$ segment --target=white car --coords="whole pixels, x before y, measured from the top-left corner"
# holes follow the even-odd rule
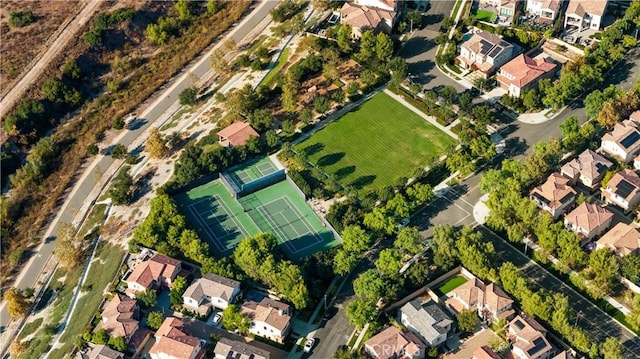
[[[217,325],[221,322],[222,318],[222,314],[221,312],[217,312],[214,316],[213,321],[212,319],[213,324]]]
[[[307,339],[303,348],[303,352],[306,353],[310,353],[315,343],[315,338],[307,338]]]

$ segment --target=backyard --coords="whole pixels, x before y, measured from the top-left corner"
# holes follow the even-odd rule
[[[410,177],[415,170],[429,164],[430,159],[437,158],[444,154],[447,148],[455,144],[455,140],[426,121],[384,93],[379,93],[363,104],[294,147],[295,151],[303,151],[311,162],[321,167],[327,173],[334,176],[344,186],[352,186],[358,190],[375,189],[394,184],[399,177]]]
[[[495,13],[487,10],[482,9],[478,9],[475,14],[475,18],[479,21],[483,21],[491,23],[495,23],[497,16]]]

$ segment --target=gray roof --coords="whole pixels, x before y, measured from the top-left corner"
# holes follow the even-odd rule
[[[77,359],[124,359],[124,354],[120,352],[111,349],[103,345],[95,345],[92,349],[87,352],[79,352],[76,356]]]
[[[232,294],[235,288],[239,288],[240,282],[224,277],[210,273],[208,273],[203,277],[198,279],[191,284],[186,290],[183,295],[183,297],[191,297],[198,301],[200,301],[204,295],[206,295],[212,298],[217,297],[221,298],[227,301],[229,301]]]
[[[271,354],[267,351],[248,344],[242,341],[232,340],[221,336],[214,349],[216,356],[220,355],[226,358],[243,359],[269,359]]]
[[[433,301],[429,301],[423,304],[419,298],[418,298],[406,304],[401,308],[401,312],[406,315],[411,325],[426,339],[431,341],[441,334],[447,333],[450,327],[453,322],[449,316]]]

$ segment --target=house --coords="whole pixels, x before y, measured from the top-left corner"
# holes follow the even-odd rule
[[[354,0],[353,3],[359,6],[379,9],[389,11],[398,12],[398,5],[399,5],[397,0]]]
[[[255,137],[259,137],[259,135],[248,123],[242,122],[234,122],[234,123],[226,127],[217,133],[218,134],[220,143],[225,147],[230,146],[240,146],[245,145],[250,138]]]
[[[233,302],[235,298],[240,292],[240,282],[208,272],[205,276],[194,281],[185,291],[183,295],[183,304],[186,309],[196,312],[200,315],[208,315],[212,307],[222,310],[226,309],[229,304]]]
[[[132,335],[139,329],[139,308],[136,300],[121,294],[117,293],[105,306],[101,314],[102,320],[102,327],[110,337],[124,337],[127,342],[131,339]]]
[[[426,345],[411,332],[404,332],[395,326],[391,326],[372,337],[364,343],[364,350],[372,357],[378,359],[419,359],[424,358]]]
[[[572,353],[567,350],[565,350],[559,353],[551,359],[576,359],[576,358]]]
[[[621,208],[627,212],[635,208],[640,201],[640,177],[632,170],[625,169],[613,175],[607,183],[606,187],[602,191],[602,199],[609,204],[613,204]]]
[[[499,5],[497,14],[499,19],[499,24],[503,25],[507,25],[511,24],[512,19],[515,15],[520,5],[520,1],[516,0],[502,0]]]
[[[621,257],[631,254],[637,253],[640,249],[640,231],[635,227],[631,225],[623,223],[619,223],[601,237],[601,239],[597,241],[597,249],[604,248],[611,250]]]
[[[509,95],[516,97],[520,97],[526,90],[537,88],[538,81],[542,79],[552,77],[556,69],[556,64],[544,59],[534,59],[524,54],[520,54],[501,67],[497,76],[497,81],[502,88],[508,91]]]
[[[592,240],[606,231],[611,225],[613,218],[613,213],[608,210],[607,209],[596,204],[591,204],[584,202],[569,213],[565,215],[564,224],[566,228],[572,231],[588,241]]]
[[[352,30],[352,37],[355,39],[359,39],[365,31],[370,30],[375,31],[379,31],[390,34],[396,22],[397,14],[394,10],[382,9],[384,8],[371,7],[363,5],[362,6],[355,3],[345,2],[340,11],[341,19],[341,23],[351,26]]]
[[[601,149],[611,156],[621,159],[623,162],[628,163],[640,153],[640,130],[638,127],[638,123],[629,119],[616,124],[613,129],[602,137],[601,144]]]
[[[526,3],[526,13],[533,14],[539,16],[538,21],[544,23],[549,24],[553,24],[560,11],[562,0],[528,0]]]
[[[510,60],[514,55],[515,50],[514,46],[496,35],[488,32],[478,32],[461,45],[460,54],[457,58],[459,65],[465,69],[478,70],[486,76],[492,75],[495,71]]]
[[[501,357],[495,353],[492,349],[485,345],[478,348],[474,351],[471,359],[501,359]]]
[[[557,173],[552,173],[542,185],[534,188],[530,194],[530,199],[534,201],[539,208],[550,213],[556,219],[565,212],[565,210],[572,206],[575,202],[577,195],[576,191],[568,185],[569,181],[570,180],[556,172]]]
[[[184,322],[174,317],[167,317],[163,322],[156,332],[155,337],[155,342],[149,351],[149,354],[152,359],[202,359],[206,355],[203,349],[203,345],[199,339],[184,332]]]
[[[126,282],[128,287],[126,292],[129,297],[135,298],[137,292],[145,291],[149,289],[155,289],[164,286],[170,288],[177,275],[181,270],[181,261],[159,254],[155,254],[151,259],[138,264],[132,273],[127,277]]]
[[[513,300],[500,288],[493,283],[486,285],[479,279],[475,278],[468,281],[451,292],[451,296],[447,299],[446,303],[451,312],[456,315],[463,310],[473,310],[477,311],[479,316],[485,319],[493,318],[494,320],[503,319],[510,319],[515,313],[512,308],[513,304]]]
[[[220,337],[216,344],[214,351],[214,359],[226,359],[230,358],[237,359],[269,359],[271,354],[267,351],[248,344],[243,341],[229,339],[225,337]]]
[[[108,347],[104,345],[96,345],[87,352],[79,351],[74,358],[79,359],[124,359],[124,354],[120,352],[113,350]]]
[[[568,178],[572,179],[573,183],[577,182],[578,180],[585,186],[593,190],[597,188],[606,173],[613,165],[613,163],[601,155],[589,149],[587,149],[581,153],[578,157],[567,163],[561,167],[561,174]]]
[[[554,349],[546,338],[547,330],[532,318],[524,314],[515,317],[508,325],[507,335],[512,344],[512,351],[513,357],[521,359],[548,359],[555,353]]]
[[[453,321],[435,302],[429,301],[423,304],[419,297],[405,304],[399,311],[400,322],[411,332],[412,332],[428,346],[435,347],[446,341],[449,333],[453,328]]]
[[[264,298],[259,303],[254,301],[248,301],[242,304],[241,308],[241,312],[247,315],[251,321],[249,332],[255,335],[267,338],[279,343],[283,343],[291,329],[291,310],[289,305],[269,298]]]
[[[564,27],[565,31],[576,30],[579,32],[587,29],[600,30],[601,28],[601,23],[606,11],[608,0],[569,0],[569,1],[565,15]]]
[[[636,171],[640,171],[640,155],[639,155],[635,158],[634,159],[633,166]]]

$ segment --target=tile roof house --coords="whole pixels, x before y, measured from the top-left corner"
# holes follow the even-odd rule
[[[460,46],[460,55],[456,58],[461,67],[474,70],[478,70],[487,75],[491,75],[499,68],[512,59],[515,54],[515,47],[511,44],[494,34],[487,32],[478,32]]]
[[[228,126],[217,133],[220,143],[224,146],[241,146],[245,144],[250,138],[255,137],[259,137],[259,134],[252,128],[250,124],[243,122],[235,122]]]
[[[598,187],[605,174],[613,165],[613,163],[601,155],[589,149],[587,149],[581,153],[578,157],[567,163],[561,167],[561,174],[573,180],[574,183],[579,180],[584,185],[592,190]]]
[[[569,2],[565,14],[564,28],[566,31],[575,30],[579,32],[588,29],[600,30],[602,18],[604,17],[606,11],[608,0],[569,0]]]
[[[269,359],[271,354],[267,351],[256,347],[239,340],[232,340],[222,336],[217,342],[214,351],[214,359],[226,359],[230,358],[237,359]]]
[[[547,330],[532,318],[524,314],[515,317],[508,325],[507,335],[512,344],[512,353],[515,358],[526,359],[548,359],[555,353],[554,349],[546,338]]]
[[[124,359],[124,354],[120,352],[113,350],[108,347],[104,345],[96,345],[87,352],[83,352],[81,351],[76,354],[75,358],[78,359]]]
[[[517,0],[501,0],[498,6],[498,23],[501,25],[507,26],[511,24],[512,20],[521,4],[521,1]]]
[[[621,159],[623,162],[628,163],[640,153],[640,129],[637,122],[630,120],[624,120],[614,126],[613,130],[605,134],[602,138],[601,143],[601,149],[611,156]]]
[[[446,303],[451,312],[456,315],[463,310],[476,310],[481,317],[485,319],[492,318],[496,320],[501,319],[510,319],[515,313],[512,307],[514,301],[499,287],[492,283],[486,285],[478,279],[474,278],[456,288],[451,292],[451,296],[447,299]]]
[[[351,26],[352,30],[352,35],[354,39],[359,39],[365,31],[369,30],[376,31],[381,31],[390,35],[396,20],[397,16],[396,10],[392,10],[364,5],[359,5],[355,3],[345,2],[340,10],[341,18],[341,23]]]
[[[391,326],[372,337],[364,343],[364,349],[369,356],[378,359],[419,359],[424,358],[426,347],[424,343],[411,332],[404,332],[395,326]]]
[[[569,213],[565,215],[564,224],[566,228],[574,232],[586,240],[590,241],[605,232],[611,225],[613,218],[613,213],[605,208],[596,204],[591,204],[584,202]]]
[[[570,207],[574,204],[577,197],[577,193],[573,188],[569,186],[569,179],[557,173],[552,173],[542,185],[534,188],[530,194],[530,199],[534,201],[539,208],[548,212],[556,219],[561,215]]]
[[[619,172],[618,172],[607,182],[606,187],[602,189],[602,198],[605,202],[616,205],[626,211],[629,211],[635,208],[640,201],[640,177],[633,170],[625,169]]]
[[[563,1],[561,0],[527,0],[526,11],[527,13],[534,14],[539,16],[539,21],[545,23],[552,24],[558,15]]]
[[[640,249],[640,231],[636,227],[621,222],[619,223],[606,233],[597,242],[597,248],[605,248],[614,251],[619,256],[625,256],[630,254],[637,253]]]
[[[448,334],[453,330],[453,321],[435,302],[431,301],[423,303],[419,297],[405,304],[399,311],[399,320],[408,330],[412,332],[427,345],[433,347],[438,346],[447,340]]]
[[[485,345],[478,348],[473,352],[473,355],[471,359],[501,359],[501,357],[495,353],[492,349]]]
[[[291,309],[289,305],[269,298],[264,298],[259,303],[254,301],[247,301],[241,305],[241,312],[247,315],[251,321],[249,332],[255,335],[267,338],[279,343],[283,343],[291,329]]]
[[[177,275],[181,270],[181,261],[159,254],[155,254],[151,259],[138,264],[131,274],[127,277],[126,282],[128,287],[126,291],[127,295],[134,298],[137,292],[145,291],[148,289],[154,289],[161,286],[171,287],[173,281]]]
[[[497,80],[500,86],[507,91],[511,96],[518,97],[525,91],[530,89],[537,88],[537,84],[540,79],[553,77],[557,65],[545,59],[534,59],[524,54],[520,54],[501,67],[497,76]]]
[[[201,341],[197,338],[187,334],[183,331],[184,323],[179,319],[172,317],[167,317],[155,334],[155,342],[149,351],[149,355],[153,359],[199,359],[204,358],[205,354]]]
[[[196,312],[200,315],[208,315],[212,307],[222,310],[226,309],[229,304],[233,302],[235,298],[240,292],[240,282],[211,273],[207,273],[203,277],[196,280],[186,289],[183,295],[183,304],[186,309]]]
[[[117,293],[112,300],[106,304],[101,314],[102,318],[102,328],[108,333],[110,337],[124,337],[127,343],[131,337],[139,328],[139,308],[136,300],[121,294]]]

